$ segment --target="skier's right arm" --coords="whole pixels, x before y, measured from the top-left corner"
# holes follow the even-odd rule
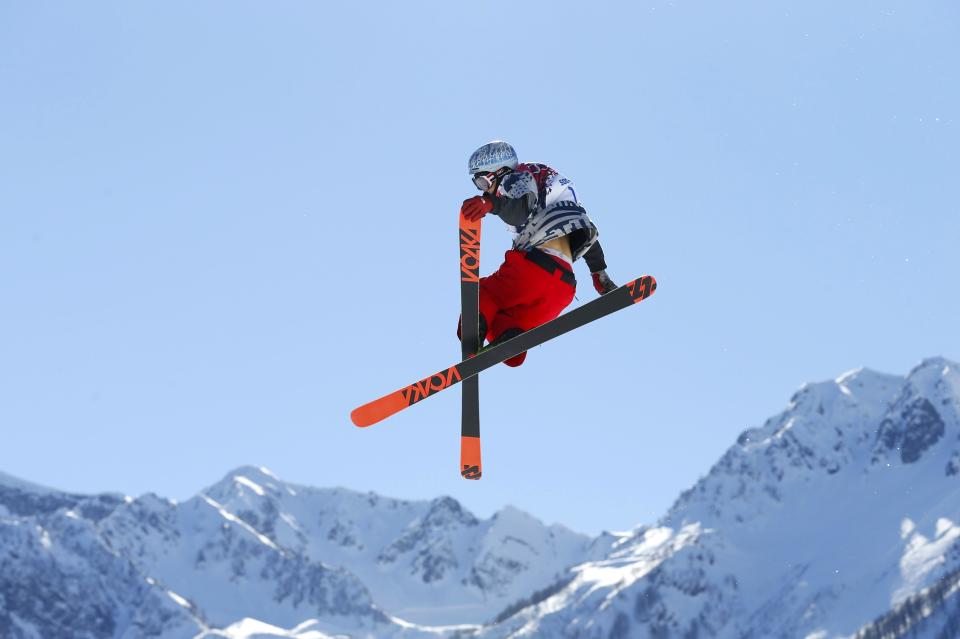
[[[524,197],[517,199],[512,199],[507,197],[493,196],[494,206],[492,212],[500,217],[505,223],[516,227],[523,226],[533,209],[529,197]]]
[[[525,171],[519,171],[509,174],[504,178],[493,197],[494,207],[492,212],[500,217],[505,223],[516,227],[523,226],[531,213],[535,210],[537,203],[537,195],[536,184],[531,174]]]

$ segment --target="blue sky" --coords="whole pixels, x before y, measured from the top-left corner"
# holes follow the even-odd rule
[[[674,2],[660,3],[321,3],[317,2],[3,3],[0,19],[0,471],[72,491],[148,492],[183,500],[242,463],[264,465],[289,481],[421,499],[450,494],[483,517],[508,503],[588,533],[652,522],[733,443],[738,433],[782,409],[797,387],[862,366],[903,375],[926,355],[958,359],[960,245],[960,7],[948,1]],[[454,362],[460,352],[454,334],[459,302],[456,233],[458,204],[475,192],[464,169],[471,150],[494,137],[510,140],[524,160],[547,162],[572,179],[601,232],[612,278],[620,282],[651,272],[661,285],[654,299],[533,351],[522,369],[493,368],[480,379],[485,477],[470,483],[458,477],[459,392],[439,395],[369,430],[352,427],[350,409]],[[484,222],[483,273],[495,270],[510,240],[504,225],[490,218]],[[580,301],[595,297],[579,262]]]

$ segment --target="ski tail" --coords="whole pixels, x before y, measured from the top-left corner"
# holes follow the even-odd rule
[[[461,475],[466,479],[476,480],[480,478],[482,474],[481,453],[480,439],[479,436],[475,436],[461,435]]]
[[[479,334],[479,300],[481,220],[470,221],[461,214],[459,220],[460,265],[461,275],[461,336],[462,356],[465,360],[475,355],[480,348],[485,337]],[[479,376],[474,376],[463,381],[462,392],[461,433],[461,452],[460,461],[461,475],[467,479],[481,479],[479,396]]]
[[[644,276],[628,283],[624,286],[629,292],[633,303],[639,303],[654,293],[657,287],[657,282],[653,276]]]

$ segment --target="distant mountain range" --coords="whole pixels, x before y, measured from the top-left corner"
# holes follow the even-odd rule
[[[831,381],[803,386],[782,413],[745,432],[697,484],[681,495],[659,522],[622,534],[589,538],[507,507],[486,521],[475,517],[449,497],[420,502],[285,483],[263,468],[241,467],[185,503],[176,503],[156,496],[80,495],[48,489],[0,474],[0,639],[180,639],[473,638],[644,639],[767,638],[946,639],[960,636],[960,366],[934,357],[901,378],[860,369]]]

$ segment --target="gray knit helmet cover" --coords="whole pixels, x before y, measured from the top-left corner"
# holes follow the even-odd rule
[[[484,145],[473,152],[468,161],[468,171],[471,175],[481,172],[493,172],[501,168],[506,167],[513,169],[518,165],[518,158],[514,149],[509,143],[499,140],[495,140]]]

